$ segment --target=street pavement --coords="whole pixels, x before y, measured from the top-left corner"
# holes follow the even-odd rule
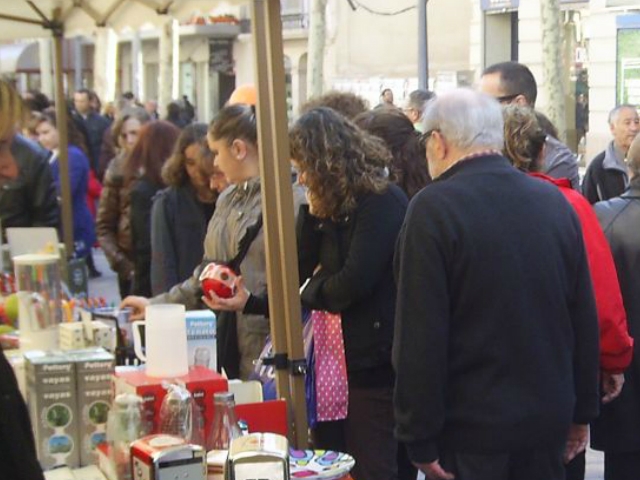
[[[120,300],[116,273],[111,270],[101,249],[94,249],[94,259],[97,269],[102,273],[101,277],[89,280],[89,290],[90,296],[97,297],[104,297],[108,304],[114,303],[117,306]],[[604,480],[603,470],[604,466],[602,453],[591,450],[589,450],[587,456],[587,463],[585,480]],[[424,475],[419,475],[417,480],[424,480]]]

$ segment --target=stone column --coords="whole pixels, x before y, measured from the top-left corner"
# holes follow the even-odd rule
[[[97,30],[94,60],[94,90],[103,102],[114,101],[115,97],[117,68],[117,62],[118,40],[116,33],[111,29],[107,27],[99,27]]]
[[[40,89],[48,98],[52,99],[54,95],[52,71],[52,57],[51,40],[48,38],[38,39],[41,80],[41,85]]]
[[[163,117],[166,112],[167,105],[172,101],[173,57],[173,22],[171,18],[167,17],[162,25],[160,29],[159,48],[159,69],[158,98],[159,108]]]
[[[144,86],[144,69],[142,44],[139,31],[136,31],[132,39],[131,46],[131,73],[132,91],[136,98],[142,101],[147,100],[145,95]]]
[[[179,23],[175,18],[172,22],[172,87],[171,91],[173,100],[181,98],[180,91],[180,41]]]
[[[82,51],[82,37],[77,36],[73,40],[73,45],[74,59],[73,63],[74,69],[74,81],[76,90],[83,88],[83,71],[84,67]]]

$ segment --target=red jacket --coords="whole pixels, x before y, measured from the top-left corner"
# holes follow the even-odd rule
[[[581,224],[597,308],[600,331],[600,357],[601,369],[613,373],[619,373],[625,370],[630,363],[633,352],[633,339],[628,335],[627,321],[616,270],[610,248],[591,205],[580,193],[572,189],[568,179],[555,179],[540,173],[531,173],[530,175],[555,184],[575,210]]]

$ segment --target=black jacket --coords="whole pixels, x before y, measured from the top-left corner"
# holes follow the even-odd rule
[[[19,135],[15,135],[11,148],[11,152],[18,166],[19,172],[18,178],[0,185],[0,219],[2,224],[3,236],[6,228],[15,227],[50,227],[59,228],[59,210],[55,185],[48,162],[49,152]]]
[[[206,207],[197,199],[195,190],[189,182],[179,187],[170,187],[158,193],[153,201],[151,221],[151,244],[152,248],[151,269],[151,283],[153,296],[163,293],[190,277],[197,266],[201,263],[204,252],[204,241],[208,223],[214,210],[214,204]]]
[[[626,313],[630,335],[635,338],[634,353],[631,365],[625,372],[625,383],[619,397],[608,404],[601,407],[601,415],[592,423],[591,442],[593,448],[610,452],[640,451],[640,271],[638,267],[640,263],[640,182],[632,182],[630,189],[619,197],[595,204],[596,213],[606,236],[609,241],[616,266]]]
[[[545,448],[562,448],[570,422],[586,424],[597,415],[599,358],[597,314],[579,220],[558,189],[514,169],[504,157],[495,154],[458,162],[412,199],[398,242],[395,262],[398,275],[398,297],[393,357],[397,377],[395,399],[397,437],[406,444],[412,461],[429,463],[437,458],[439,445],[460,453],[500,453]]]
[[[301,281],[312,277],[301,296],[303,305],[312,309],[341,313],[347,367],[350,383],[364,387],[380,383],[389,385],[393,380],[391,358],[396,291],[393,278],[392,263],[396,239],[406,211],[407,199],[401,189],[392,184],[384,194],[366,194],[358,200],[356,210],[344,222],[322,221],[308,214],[306,206],[300,207],[305,210],[298,217],[299,262]],[[312,274],[317,265],[321,265],[320,271]]]
[[[19,390],[13,370],[0,347],[0,478],[15,480],[45,480],[37,459],[35,444],[27,408]]]
[[[154,184],[146,177],[142,177],[132,187],[130,196],[131,208],[130,214],[132,247],[134,262],[134,275],[131,294],[147,297],[152,297],[151,284],[151,221],[152,199],[162,186]]]
[[[606,150],[595,157],[590,163],[585,174],[582,185],[582,193],[591,204],[616,197],[625,191],[626,187],[625,177],[624,173],[617,169],[605,168],[603,164],[605,158]]]
[[[78,113],[76,118],[79,118],[84,128],[82,129],[87,141],[87,146],[91,163],[91,167],[98,176],[99,170],[99,161],[104,134],[106,130],[110,126],[110,122],[106,117],[94,112],[90,112],[85,119]]]

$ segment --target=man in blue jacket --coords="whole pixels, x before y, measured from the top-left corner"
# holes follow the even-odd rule
[[[503,121],[499,103],[487,96],[470,90],[453,90],[428,103],[424,123],[428,164],[434,182],[412,198],[398,242],[395,261],[398,286],[393,362],[397,373],[395,401],[397,438],[406,444],[411,460],[431,479],[484,480],[564,480],[564,464],[587,446],[587,424],[598,414],[598,322],[580,226],[577,217],[558,189],[515,170],[501,154],[503,143]]]

